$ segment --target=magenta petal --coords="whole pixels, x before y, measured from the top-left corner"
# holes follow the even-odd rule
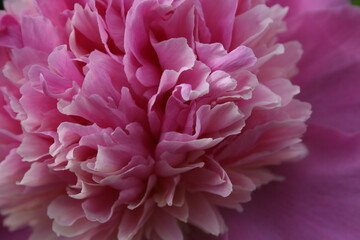
[[[286,178],[285,182],[273,183],[254,193],[252,201],[244,206],[244,212],[239,214],[233,211],[222,211],[230,230],[229,235],[230,240],[242,239],[247,240],[270,240],[287,239],[298,240],[309,239],[316,240],[331,239],[338,240],[342,239],[351,240],[358,239],[360,232],[359,224],[360,202],[355,199],[360,199],[360,181],[358,173],[360,169],[360,152],[358,147],[360,143],[360,134],[351,136],[318,126],[311,126],[305,138],[311,155],[301,162],[280,168],[278,173]]]
[[[311,103],[313,107],[313,114],[309,122],[341,130],[350,133],[360,131],[360,99],[358,95],[358,89],[360,89],[360,83],[359,79],[360,73],[360,55],[356,53],[360,51],[360,27],[352,27],[355,22],[360,22],[360,7],[354,7],[335,8],[331,10],[320,11],[292,18],[289,22],[293,27],[290,32],[285,35],[286,39],[297,39],[303,44],[304,54],[299,64],[300,71],[294,80],[295,84],[299,84],[302,88],[300,98]],[[315,20],[318,24],[313,24]],[[317,42],[312,40],[317,38]]]
[[[23,46],[21,34],[21,29],[19,24],[13,16],[9,15],[0,15],[0,46],[11,47],[21,47]]]
[[[17,230],[19,231],[11,232],[7,230],[9,229],[7,229],[1,225],[0,226],[0,238],[6,240],[25,240],[29,238],[29,236],[31,233],[29,229]],[[0,223],[2,222],[2,218],[0,218]]]

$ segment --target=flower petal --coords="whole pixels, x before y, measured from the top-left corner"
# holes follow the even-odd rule
[[[360,70],[359,66],[360,62],[360,55],[355,53],[360,52],[360,47],[358,39],[360,39],[360,28],[356,27],[348,27],[360,21],[360,7],[350,6],[348,7],[338,8],[310,13],[293,18],[288,22],[293,26],[283,38],[290,39],[297,39],[302,43],[304,50],[304,55],[299,64],[300,71],[294,80],[295,84],[301,85],[302,91],[298,97],[311,103],[313,107],[313,115],[309,122],[329,127],[350,133],[360,131],[360,99],[358,96]],[[312,40],[317,38],[317,42]]]
[[[301,162],[281,168],[278,173],[287,179],[283,182],[270,184],[254,194],[252,201],[244,206],[244,212],[239,214],[233,211],[222,211],[229,228],[229,240],[244,239],[270,240],[287,239],[297,240],[310,239],[314,240],[335,239],[357,240],[360,233],[359,223],[360,205],[356,199],[360,198],[360,179],[358,175],[360,164],[358,160],[360,156],[359,146],[360,142],[360,135],[348,135],[323,127],[312,125],[305,137],[305,142],[309,147],[310,155]]]

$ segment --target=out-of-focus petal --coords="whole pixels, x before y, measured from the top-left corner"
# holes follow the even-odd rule
[[[350,0],[270,0],[269,3],[272,4],[278,3],[282,5],[283,6],[289,6],[290,8],[288,16],[291,16],[310,11],[324,10],[328,10],[329,8],[341,6],[350,4]]]
[[[309,149],[309,156],[301,162],[279,168],[275,172],[285,177],[285,181],[267,186],[255,193],[251,202],[244,206],[244,213],[239,214],[233,211],[224,210],[225,220],[230,230],[227,236],[230,240],[244,239],[271,240],[291,239],[296,240],[308,239],[317,240],[327,239],[336,240],[353,240],[358,239],[360,232],[359,222],[360,206],[359,202],[360,192],[359,182],[360,154],[359,148],[360,138],[360,105],[358,96],[360,68],[358,67],[360,59],[358,54],[360,30],[354,23],[360,21],[360,9],[355,7],[339,7],[328,10],[308,12],[293,17],[288,20],[289,31],[282,40],[298,39],[302,43],[304,50],[304,55],[299,64],[300,71],[294,82],[302,87],[300,98],[311,103],[313,107],[313,114],[309,121],[309,128],[304,140]]]
[[[284,239],[301,240],[305,239],[320,240],[326,239],[337,240],[357,240],[360,234],[359,220],[360,208],[360,184],[359,172],[360,168],[360,151],[358,147],[360,143],[360,135],[347,135],[327,128],[311,125],[304,139],[308,146],[311,154],[302,162],[283,167],[277,172],[285,177],[285,181],[268,185],[255,193],[251,202],[245,205],[243,214],[232,211],[224,211],[225,220],[229,228],[229,240],[243,239],[248,240],[279,240]]]
[[[313,108],[313,114],[309,122],[329,127],[350,133],[360,131],[360,99],[358,93],[358,89],[360,89],[360,56],[358,53],[360,50],[359,38],[360,40],[360,29],[356,24],[360,19],[360,8],[353,6],[337,8],[300,15],[289,20],[287,24],[291,27],[284,37],[286,40],[293,39],[297,39],[303,44],[304,54],[299,64],[299,73],[294,79],[294,83],[300,85],[302,89],[299,98],[311,103]]]
[[[28,238],[30,234],[31,233],[29,229],[20,230],[13,232],[8,231],[8,229],[7,229],[1,225],[0,226],[0,238],[5,240],[24,240],[28,239]],[[0,222],[2,222],[2,218],[0,218]]]

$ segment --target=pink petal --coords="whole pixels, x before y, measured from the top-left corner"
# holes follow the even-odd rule
[[[234,31],[232,40],[231,49],[235,48],[241,44],[248,46],[249,45],[251,46],[257,43],[259,40],[266,32],[273,20],[270,16],[271,11],[266,5],[260,4],[239,15],[235,17],[234,27]]]
[[[197,5],[198,9],[197,10],[202,12],[207,25],[211,33],[211,42],[218,42],[223,44],[225,49],[228,49],[229,47],[233,31],[233,26],[238,3],[238,1],[228,0],[224,0],[220,2],[215,0],[200,0]]]
[[[197,54],[200,60],[205,63],[214,70],[222,70],[231,74],[232,73],[235,75],[240,70],[253,66],[257,60],[253,52],[250,48],[244,46],[240,46],[228,53],[220,43],[206,44],[196,43],[196,48]]]
[[[82,218],[85,216],[84,212],[81,207],[81,201],[76,199],[71,198],[67,196],[60,196],[53,201],[52,201],[47,210],[47,212],[48,216],[59,224],[65,226],[69,226],[76,222],[77,220]]]
[[[177,72],[187,70],[193,67],[195,63],[196,57],[193,51],[189,46],[185,38],[172,38],[161,42],[153,43],[153,46],[158,56],[161,67],[165,70],[166,69],[173,70]]]
[[[46,164],[42,163],[34,162],[31,166],[29,170],[25,173],[23,179],[17,184],[22,185],[34,187],[42,186],[50,184],[54,184],[59,183],[59,179],[55,175],[51,173],[49,168]]]
[[[13,48],[11,47],[19,48],[23,46],[21,32],[20,26],[16,19],[10,15],[0,15],[0,46],[9,47]]]
[[[187,197],[189,206],[189,222],[193,224],[203,230],[204,232],[213,234],[214,235],[219,235],[225,231],[225,226],[223,220],[218,211],[215,207],[210,204],[208,200],[200,193],[189,193]]]
[[[17,152],[22,158],[23,156],[23,161],[28,161],[30,162],[38,160],[43,157],[48,155],[49,153],[49,148],[51,144],[51,140],[43,136],[35,134],[25,134],[24,138],[21,144],[17,150]]]
[[[271,0],[269,4],[273,4],[277,3],[280,4],[284,6],[290,6],[289,17],[303,13],[309,12],[310,11],[327,10],[330,8],[341,6],[349,5],[350,3],[349,1],[345,0]]]
[[[356,27],[352,27],[354,22],[360,22],[360,8],[355,6],[348,6],[350,7],[339,8],[309,13],[291,18],[289,23],[293,26],[290,31],[285,37],[290,39],[297,38],[303,45],[304,51],[304,55],[299,64],[300,72],[293,81],[302,87],[302,92],[300,98],[311,103],[314,111],[309,123],[313,123],[351,133],[360,131],[360,108],[358,107],[360,103],[357,91],[360,87],[360,81],[357,79],[360,74],[360,55],[354,53],[360,51],[360,47],[358,40],[360,37],[360,29]],[[318,44],[311,40],[315,38],[322,43]],[[314,20],[319,23],[314,25]]]
[[[122,219],[119,225],[118,232],[118,240],[126,240],[131,239],[136,236],[139,237],[141,236],[141,232],[139,235],[139,231],[142,227],[144,223],[148,220],[153,209],[153,204],[151,201],[147,201],[144,205],[140,207],[133,210],[132,210],[125,209],[123,214]]]
[[[12,240],[24,240],[28,239],[31,232],[29,229],[25,229],[16,231],[15,232],[11,232],[7,229],[1,225],[0,226],[0,237],[1,239]],[[0,223],[2,223],[2,218],[0,218]]]
[[[46,52],[51,52],[52,50],[63,42],[62,35],[58,33],[57,28],[54,27],[50,20],[41,16],[36,17],[24,17],[22,23],[23,30],[22,35],[23,41],[25,45],[34,49]]]
[[[172,217],[165,212],[161,210],[160,210],[154,214],[155,218],[154,222],[154,226],[155,230],[160,238],[163,239],[183,240],[183,235],[178,223],[176,219]]]
[[[196,124],[195,128],[196,130],[196,134],[201,138],[224,138],[228,136],[238,134],[245,125],[244,119],[244,115],[235,104],[230,102],[231,103],[218,104],[212,108],[210,105],[202,105],[196,113]]]
[[[77,55],[84,55],[90,53],[93,49],[97,49],[101,51],[105,50],[102,41],[99,30],[99,25],[97,19],[97,14],[89,9],[89,5],[86,5],[84,8],[78,4],[75,4],[74,9],[74,16],[72,19],[72,24],[74,28],[70,36],[70,49]]]
[[[67,20],[65,15],[59,14],[68,9],[66,4],[67,0],[59,0],[55,2],[51,2],[44,0],[36,0],[36,6],[40,11],[43,15],[52,21],[54,25],[61,26],[65,25],[66,21]]]
[[[283,182],[271,184],[254,193],[252,201],[244,206],[244,212],[239,214],[233,211],[222,211],[230,230],[229,235],[229,240],[246,239],[268,240],[287,239],[301,240],[306,239],[322,240],[327,239],[338,239],[357,240],[360,233],[358,226],[358,216],[360,212],[360,206],[357,200],[360,196],[360,183],[358,175],[360,165],[358,160],[360,156],[359,148],[360,140],[360,135],[348,135],[326,128],[312,125],[306,134],[305,141],[309,148],[310,155],[304,160],[295,164],[281,167],[277,173],[287,178]]]
[[[106,222],[111,218],[114,213],[114,212],[116,205],[117,207],[116,202],[120,194],[116,191],[112,192],[108,191],[103,193],[99,196],[94,196],[96,197],[86,199],[82,204],[82,209],[83,209],[87,219],[90,221],[96,221],[101,223],[105,223]]]

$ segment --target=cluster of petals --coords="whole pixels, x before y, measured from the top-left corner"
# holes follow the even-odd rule
[[[251,193],[261,185],[282,178],[271,173],[267,167],[301,159],[307,152],[301,139],[306,129],[305,122],[310,116],[310,105],[293,98],[301,91],[289,81],[297,72],[296,65],[302,54],[301,45],[294,41],[279,43],[278,35],[287,30],[284,20],[287,10],[279,5],[269,6],[262,0],[243,1],[231,0],[61,0],[18,0],[6,2],[6,11],[0,12],[0,141],[0,212],[7,216],[4,222],[12,231],[30,225],[33,231],[30,239],[86,239],[153,240],[184,239],[195,228],[217,237],[228,229],[219,210],[225,208],[242,211],[241,204],[250,200]]]

